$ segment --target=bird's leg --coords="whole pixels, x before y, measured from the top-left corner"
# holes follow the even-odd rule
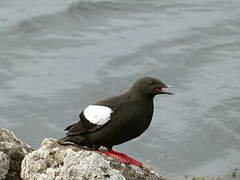
[[[110,156],[118,159],[124,162],[125,163],[130,163],[136,166],[137,166],[141,167],[142,165],[142,163],[126,155],[126,154],[115,151],[111,148],[110,147],[106,153],[106,151],[102,151],[100,150],[98,151],[108,156]]]
[[[99,152],[108,156],[113,157],[120,160],[125,163],[129,163],[129,160],[119,155],[114,153],[111,151],[113,149],[108,149],[108,151],[98,150]]]
[[[122,157],[126,159],[131,163],[136,166],[141,166],[144,165],[140,162],[131,157],[130,157],[123,153],[115,151],[112,149],[108,150],[112,153],[113,153]]]

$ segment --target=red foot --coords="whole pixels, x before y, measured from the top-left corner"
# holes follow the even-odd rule
[[[126,163],[130,163],[136,166],[142,167],[140,166],[144,165],[140,162],[130,157],[123,153],[118,152],[111,149],[107,150],[109,151],[104,151],[100,150],[98,151],[108,156],[110,156],[118,159]]]

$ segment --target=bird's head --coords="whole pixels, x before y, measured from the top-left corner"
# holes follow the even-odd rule
[[[170,88],[172,86],[167,85],[161,81],[155,78],[149,77],[143,77],[135,82],[131,88],[130,91],[135,93],[141,96],[148,97],[154,97],[155,95],[162,94],[173,94],[173,93],[165,91],[164,89],[166,88]]]

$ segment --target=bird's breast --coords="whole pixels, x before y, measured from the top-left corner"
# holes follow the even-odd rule
[[[118,118],[117,118],[119,122],[119,127],[120,131],[125,131],[131,134],[133,134],[133,136],[138,136],[144,132],[149,126],[151,122],[153,114],[153,104],[134,103],[130,106],[127,107],[131,108],[127,110],[127,109],[121,113],[117,114]]]

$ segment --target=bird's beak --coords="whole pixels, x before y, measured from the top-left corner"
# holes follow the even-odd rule
[[[172,88],[172,86],[170,85],[163,85],[165,86],[155,88],[154,90],[158,92],[160,94],[169,94],[173,95],[175,93],[168,92],[163,89],[168,88]]]

